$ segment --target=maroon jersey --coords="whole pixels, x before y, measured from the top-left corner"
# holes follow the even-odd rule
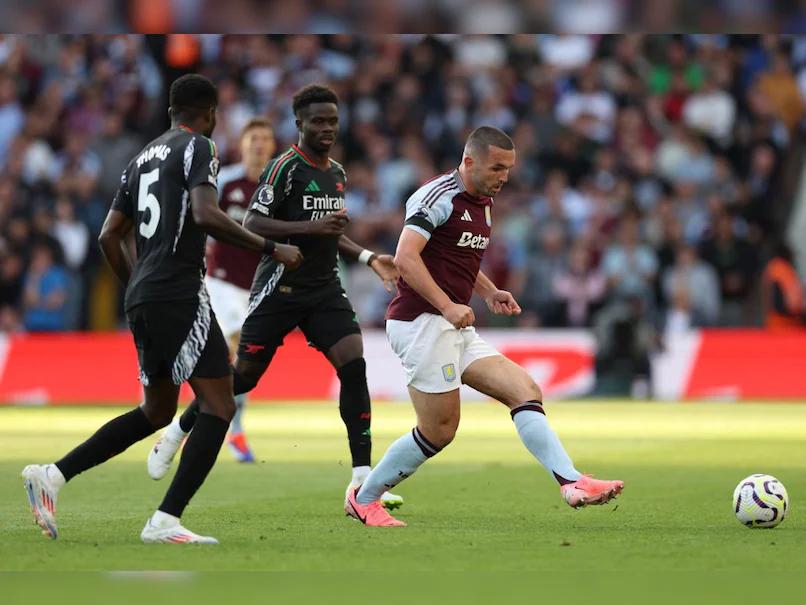
[[[418,189],[407,201],[405,228],[412,229],[426,237],[428,241],[421,254],[424,264],[435,281],[454,303],[467,305],[472,295],[484,252],[489,245],[492,221],[491,212],[493,200],[489,197],[476,197],[466,192],[457,169],[452,173],[433,179]],[[398,293],[390,304],[386,315],[387,319],[411,321],[423,313],[441,314],[401,278],[398,281]]]
[[[215,240],[210,240],[207,257],[208,275],[232,284],[242,289],[250,290],[257,266],[261,258],[261,253],[248,250]],[[219,177],[220,207],[229,217],[240,224],[243,220],[252,196],[260,183],[247,179],[243,165],[222,168]]]

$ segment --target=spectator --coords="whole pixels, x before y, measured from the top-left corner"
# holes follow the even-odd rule
[[[92,197],[101,174],[101,161],[97,154],[89,150],[89,137],[84,132],[74,130],[68,131],[64,150],[57,154],[51,169],[51,178],[55,185],[56,190],[63,195],[68,195],[80,200],[86,200]]]
[[[639,223],[636,216],[628,215],[622,219],[618,242],[611,245],[607,248],[602,263],[603,270],[608,281],[609,294],[616,299],[625,299],[630,298],[641,299],[645,308],[651,308],[651,297],[658,266],[657,258],[652,248],[640,242],[639,233]]]
[[[19,102],[16,87],[15,80],[8,74],[4,73],[0,73],[0,166],[6,161],[6,154],[12,141],[23,128],[25,117]]]
[[[0,309],[8,308],[15,309],[19,307],[22,296],[25,264],[23,258],[19,253],[12,251],[8,251],[0,256]]]
[[[53,253],[49,247],[39,243],[32,251],[30,266],[25,278],[24,295],[24,316],[23,320],[25,329],[32,332],[61,331],[68,329],[67,318],[67,311],[69,280],[68,276],[64,269],[54,264]]]
[[[546,63],[556,69],[561,71],[578,69],[586,65],[592,59],[595,48],[590,36],[580,35],[559,34],[557,35],[541,35],[539,41],[540,53]]]
[[[695,248],[687,243],[678,248],[675,264],[667,270],[663,278],[663,288],[669,312],[667,316],[667,324],[683,324],[687,327],[702,327],[716,324],[719,318],[720,306],[720,298],[718,278],[714,269],[699,259]]]
[[[560,97],[556,110],[556,114],[558,122],[572,129],[586,137],[601,143],[605,143],[611,140],[616,114],[616,107],[612,94],[601,88],[599,72],[596,64],[592,63],[584,68],[578,78],[577,88]]]
[[[59,243],[63,252],[66,266],[73,271],[80,271],[87,257],[89,246],[89,230],[85,224],[77,220],[74,207],[68,198],[62,197],[56,202],[55,213],[55,221],[52,228],[52,234]]]
[[[103,126],[100,136],[91,147],[91,151],[100,161],[100,169],[98,177],[98,196],[108,204],[114,196],[120,183],[121,173],[130,159],[139,151],[143,143],[142,138],[132,134],[124,129],[124,123],[123,116],[114,110],[104,115]]]
[[[714,73],[707,73],[703,89],[694,93],[688,98],[683,107],[683,119],[687,126],[704,134],[723,147],[730,144],[736,116],[736,104],[734,98],[720,86]]]
[[[562,325],[562,316],[560,303],[551,289],[556,277],[565,271],[567,262],[565,250],[566,244],[565,235],[561,227],[555,223],[550,223],[545,226],[540,235],[539,248],[532,261],[527,265],[524,289],[521,295],[521,305],[523,309],[535,316],[539,325],[552,326]]]
[[[553,281],[553,290],[563,308],[563,325],[569,327],[586,327],[591,325],[591,316],[603,299],[606,291],[607,282],[605,277],[591,265],[591,252],[582,244],[577,244],[571,249],[567,268],[557,273]]]
[[[767,328],[777,330],[803,327],[806,310],[806,299],[803,286],[795,269],[791,250],[785,243],[779,243],[776,247],[773,258],[769,261],[764,270],[762,278],[762,303],[765,314],[765,324]]]
[[[759,75],[757,85],[761,93],[769,99],[774,113],[791,132],[797,127],[804,115],[804,101],[800,94],[797,81],[789,63],[787,56],[780,50],[773,54],[771,67]]]
[[[757,256],[754,248],[744,239],[736,236],[733,217],[727,213],[722,213],[715,221],[713,235],[704,241],[701,248],[701,257],[716,270],[719,280],[722,303],[721,325],[742,325],[746,314],[746,302],[751,291],[752,281],[757,269]]]

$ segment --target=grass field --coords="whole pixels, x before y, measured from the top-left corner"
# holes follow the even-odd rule
[[[482,602],[504,602],[484,598],[484,574],[639,578],[659,573],[698,577],[775,571],[794,579],[806,568],[806,518],[800,508],[806,485],[806,404],[694,404],[564,403],[548,406],[549,416],[579,468],[602,477],[625,479],[625,492],[614,504],[574,511],[562,502],[555,484],[522,447],[505,410],[492,404],[467,405],[456,442],[396,490],[407,499],[399,514],[410,526],[402,529],[370,529],[344,517],[341,505],[350,467],[343,427],[334,404],[251,407],[246,420],[259,463],[239,466],[223,451],[216,467],[184,516],[188,528],[220,538],[220,547],[144,546],[137,537],[146,519],[159,502],[168,483],[151,481],[144,470],[150,439],[135,446],[116,459],[77,478],[61,492],[58,512],[60,539],[46,541],[32,523],[19,474],[25,463],[53,461],[120,410],[110,408],[34,409],[0,407],[0,572],[36,572],[154,570],[293,572],[338,577],[450,574],[471,578],[461,584]],[[747,530],[733,518],[730,498],[737,481],[754,472],[773,473],[787,486],[793,506],[789,517],[775,530]],[[410,405],[375,405],[374,416],[375,458],[414,422]],[[0,574],[0,583],[12,596],[31,582],[27,573]],[[275,583],[300,586],[291,573]],[[142,576],[119,574],[104,578],[137,578]],[[184,575],[168,575],[169,584]],[[382,602],[396,602],[389,593]]]

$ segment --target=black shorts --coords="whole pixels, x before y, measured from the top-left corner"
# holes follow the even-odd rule
[[[140,368],[140,378],[143,385],[148,386],[157,378],[167,378],[178,386],[192,377],[205,378],[221,378],[229,375],[231,371],[228,346],[209,303],[201,304],[197,301],[146,302],[127,311],[128,323],[134,337]]]
[[[352,306],[340,284],[317,291],[313,294],[287,293],[281,286],[260,303],[256,309],[248,316],[242,328],[238,352],[238,357],[245,360],[269,362],[284,339],[296,326],[300,328],[311,346],[324,353],[344,337],[353,334],[360,334],[361,330]]]

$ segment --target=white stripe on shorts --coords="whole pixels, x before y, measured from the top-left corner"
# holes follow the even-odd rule
[[[211,322],[211,308],[209,296],[203,280],[198,295],[199,303],[195,320],[174,362],[172,369],[172,382],[179,386],[190,378],[202,354],[207,343]]]

